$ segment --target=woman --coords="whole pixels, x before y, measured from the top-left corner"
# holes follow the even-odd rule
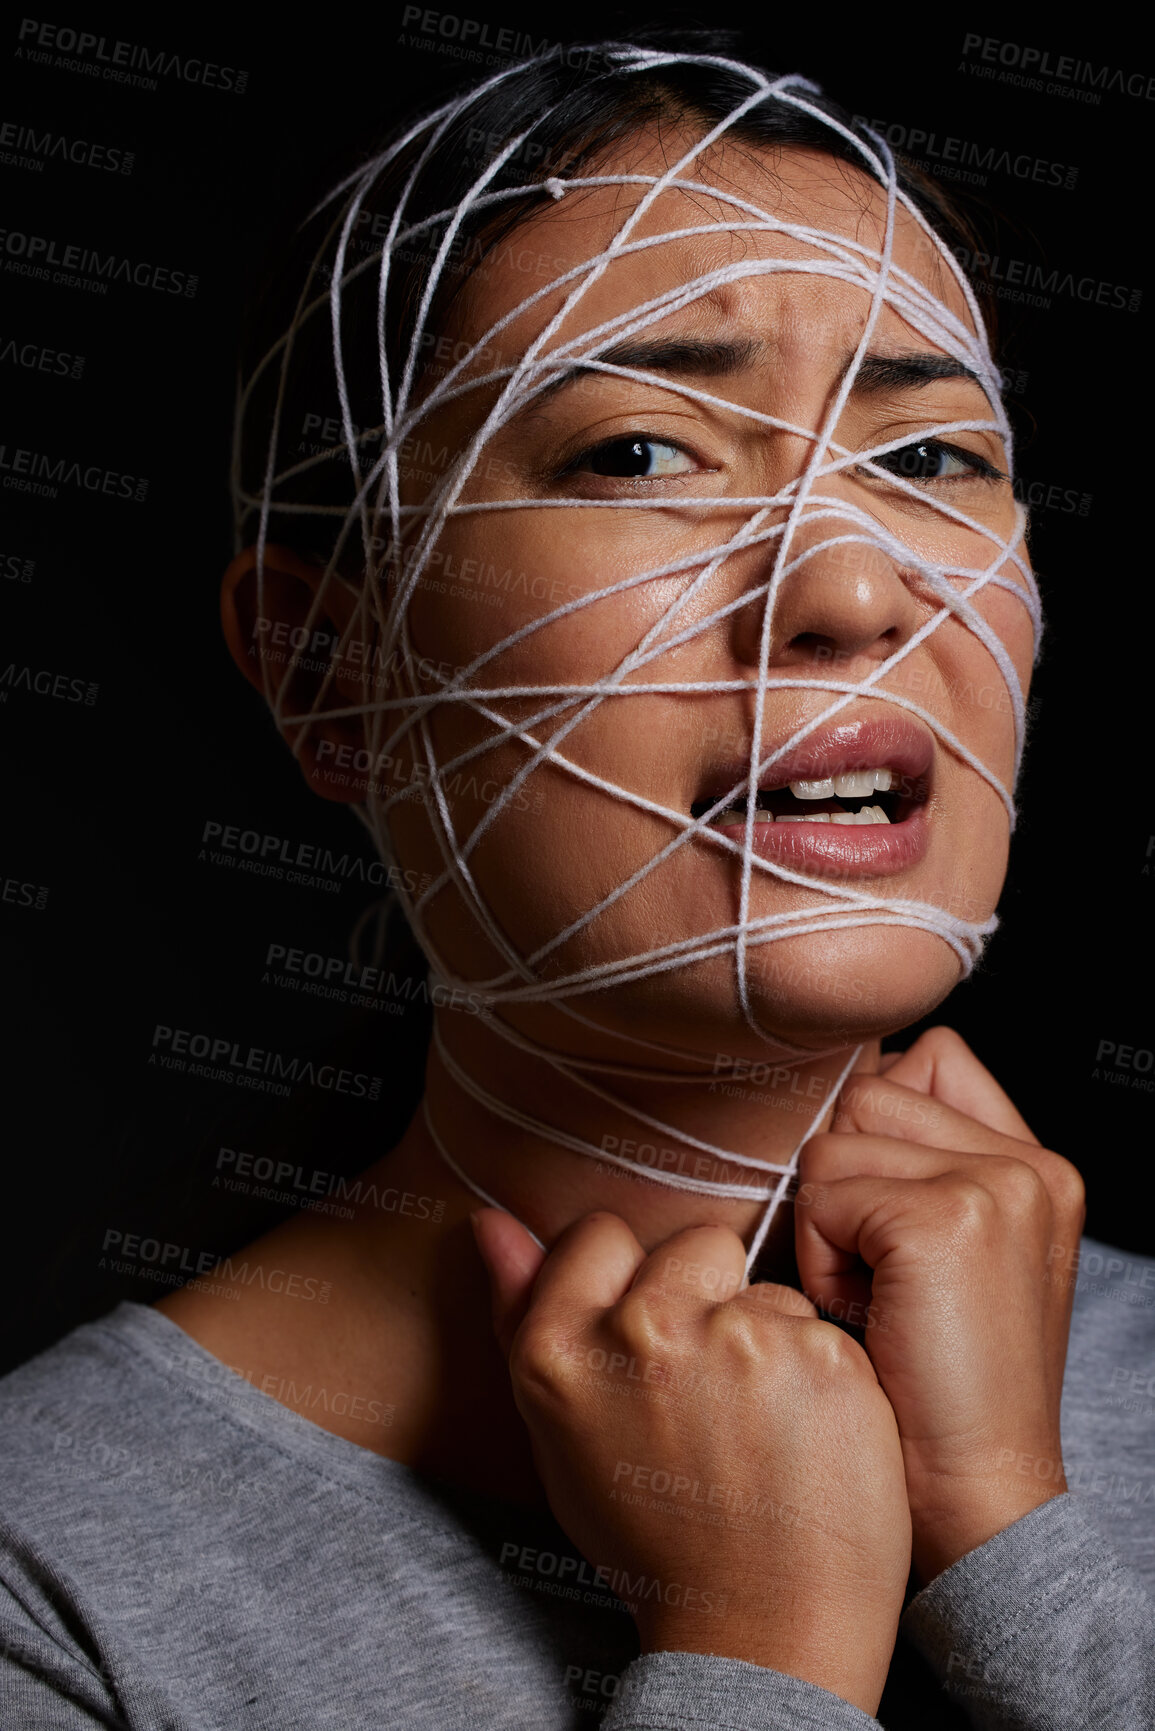
[[[375,1168],[353,1221],[305,1214],[153,1307],[125,1304],[7,1380],[24,1448],[8,1503],[6,1685],[27,1725],[369,1725],[846,1726],[884,1724],[1147,1725],[1152,1707],[1151,1523],[1127,1492],[1085,1503],[1063,1464],[1129,1485],[1151,1457],[1141,1426],[1103,1409],[1104,1371],[1150,1364],[1150,1333],[1106,1291],[1072,1315],[1082,1187],[960,1041],[942,1028],[883,1058],[879,1041],[933,1009],[982,951],[1005,869],[1039,607],[1011,482],[1010,436],[976,299],[949,250],[962,234],[943,202],[813,90],[701,50],[601,47],[505,72],[402,134],[319,213],[323,239],[242,394],[236,474],[240,549],[224,580],[224,631],[316,789],[364,815],[431,965],[438,1010],[423,1111]],[[339,429],[320,453],[286,453],[302,404]]]

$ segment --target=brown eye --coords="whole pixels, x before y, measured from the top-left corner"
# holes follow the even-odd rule
[[[876,466],[907,479],[917,481],[950,480],[970,475],[998,479],[1006,478],[1001,472],[979,455],[935,440],[924,440],[883,454],[873,459]]]

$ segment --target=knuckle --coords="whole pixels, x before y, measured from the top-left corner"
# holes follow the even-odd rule
[[[1057,1212],[1081,1225],[1086,1213],[1086,1188],[1081,1174],[1073,1164],[1062,1156],[1043,1149],[1042,1175],[1054,1203]]]
[[[959,1034],[950,1026],[939,1024],[926,1031],[921,1037],[918,1043],[923,1045],[934,1054],[945,1056],[953,1054],[969,1053],[969,1047]]]
[[[708,1320],[712,1343],[723,1352],[731,1371],[749,1370],[764,1364],[768,1355],[768,1343],[767,1330],[764,1317],[756,1315],[743,1305],[726,1305],[718,1307]]]
[[[996,1184],[1004,1207],[1021,1214],[1032,1214],[1050,1200],[1050,1191],[1041,1174],[1032,1164],[1012,1157],[990,1157],[991,1175]]]
[[[539,1404],[554,1403],[568,1382],[569,1354],[563,1343],[540,1331],[522,1328],[515,1337],[511,1347],[509,1364],[512,1381],[524,1398]]]
[[[849,1374],[869,1367],[869,1362],[861,1348],[846,1334],[832,1324],[819,1318],[802,1320],[795,1336],[809,1376],[845,1378]]]
[[[998,1211],[998,1205],[991,1191],[974,1179],[951,1174],[943,1188],[940,1204],[945,1223],[954,1235],[966,1237],[982,1237],[988,1232]]]
[[[650,1288],[627,1292],[616,1306],[614,1314],[614,1332],[627,1352],[655,1358],[669,1357],[685,1343],[686,1331],[685,1304],[671,1304],[662,1289]]]

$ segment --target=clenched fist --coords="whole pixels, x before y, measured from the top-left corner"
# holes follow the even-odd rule
[[[1007,1096],[956,1034],[940,1027],[921,1037],[904,1055],[884,1061],[884,1074],[853,1074],[842,1093],[832,1132],[815,1136],[803,1149],[795,1214],[797,1264],[803,1288],[830,1315],[865,1319],[865,1346],[897,1420],[904,1456],[916,1571],[924,1582],[1066,1487],[1061,1473],[1041,1481],[1012,1470],[1023,1457],[1061,1463],[1059,1409],[1073,1295],[1069,1281],[1053,1279],[1053,1269],[1072,1266],[1083,1222],[1083,1184],[1073,1165],[1039,1145]]]
[[[910,1530],[902,1453],[895,1416],[866,1353],[789,1287],[744,1284],[745,1247],[735,1232],[711,1225],[679,1232],[648,1256],[621,1218],[592,1213],[569,1228],[546,1257],[510,1215],[484,1209],[474,1217],[479,1247],[491,1277],[497,1333],[508,1354],[514,1394],[532,1440],[536,1464],[555,1516],[588,1560],[612,1573],[648,1583],[633,1610],[644,1650],[685,1650],[744,1659],[816,1683],[873,1714],[887,1673],[910,1564]]]

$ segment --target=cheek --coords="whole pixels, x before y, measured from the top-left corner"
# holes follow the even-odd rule
[[[519,520],[521,513],[500,513],[500,520],[464,516],[446,527],[430,554],[411,597],[407,615],[413,640],[427,655],[435,651],[458,666],[466,667],[567,599],[559,574],[542,557],[541,538],[532,524]],[[506,659],[517,652],[506,649],[480,672],[477,683],[492,685],[515,670]]]
[[[909,676],[894,689],[909,688],[907,694],[924,704],[929,713],[949,726],[959,740],[1010,788],[1015,764],[1015,699],[1020,691],[1025,702],[1033,659],[1033,632],[1030,617],[1022,603],[1005,590],[989,588],[975,599],[975,609],[986,630],[991,647],[962,619],[949,619],[931,633],[927,646],[938,675],[913,664]],[[1012,677],[1009,681],[992,650],[998,650],[1009,663]]]
[[[989,651],[969,632],[970,658],[976,667],[982,666],[982,696],[977,705],[977,722],[986,738],[988,754],[985,760],[1010,782],[1014,769],[1015,745],[1015,700],[1020,694],[1025,707],[1033,664],[1034,638],[1030,617],[1021,602],[1005,591],[993,590],[978,609],[989,627],[993,637],[1003,648],[1017,679],[1017,687],[1006,679]]]
[[[528,510],[459,519],[442,534],[413,593],[408,612],[412,643],[423,656],[464,668],[482,656],[489,657],[472,682],[490,688],[513,684],[546,688],[563,687],[606,677],[633,649],[674,594],[675,586],[653,581],[599,600],[588,598],[660,563],[662,551],[648,544],[643,555],[617,525],[597,526],[584,521],[593,513]],[[589,602],[553,620],[550,616],[583,601]]]

